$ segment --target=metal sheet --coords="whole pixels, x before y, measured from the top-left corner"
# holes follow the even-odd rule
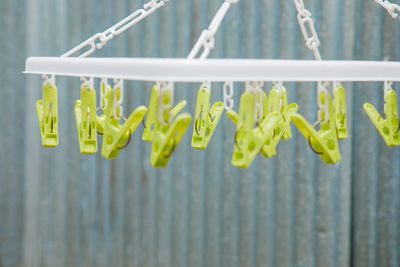
[[[142,128],[135,133],[132,144],[114,161],[106,161],[98,156],[81,156],[79,151],[73,111],[74,102],[79,96],[79,81],[75,78],[57,78],[60,100],[60,146],[56,149],[42,149],[34,104],[41,96],[41,80],[37,77],[22,75],[25,58],[32,56],[58,56],[92,35],[105,29],[144,3],[140,0],[28,0],[24,1],[2,0],[0,4],[1,37],[0,50],[0,103],[0,143],[3,150],[0,156],[0,266],[268,266],[400,266],[400,192],[399,149],[386,147],[361,107],[367,100],[382,109],[382,83],[346,83],[350,123],[350,138],[340,143],[343,161],[336,166],[326,166],[309,148],[306,140],[293,128],[293,138],[279,144],[277,157],[271,159],[257,158],[250,170],[237,170],[230,162],[234,144],[234,125],[224,116],[207,151],[195,151],[190,146],[191,128],[178,148],[168,168],[156,171],[149,165],[150,144],[141,142]],[[305,4],[313,13],[321,39],[323,58],[328,60],[400,60],[400,25],[371,0],[306,0]],[[312,59],[312,55],[306,48],[296,20],[296,11],[292,1],[242,0],[232,8],[216,37],[216,47],[211,57],[231,58]],[[171,0],[165,7],[126,34],[115,39],[95,55],[101,57],[186,57],[203,28],[207,26],[222,2],[214,0]],[[302,114],[312,122],[317,117],[315,83],[287,84],[289,101],[298,103]],[[148,102],[151,83],[127,81],[126,112]],[[197,85],[177,84],[176,100],[189,100],[185,112],[194,113]],[[221,100],[222,84],[213,84],[212,101]],[[243,86],[235,84],[235,110]]]

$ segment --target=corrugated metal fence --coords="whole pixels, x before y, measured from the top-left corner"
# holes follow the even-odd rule
[[[142,0],[0,0],[0,40],[0,148],[0,266],[280,266],[400,266],[400,149],[386,147],[362,109],[367,100],[382,108],[382,84],[347,84],[351,134],[348,140],[341,142],[342,162],[336,166],[326,166],[309,148],[306,140],[295,129],[293,139],[280,143],[277,157],[269,160],[259,157],[249,170],[238,170],[230,164],[234,141],[234,125],[224,116],[207,151],[195,151],[190,146],[190,132],[177,150],[169,167],[161,170],[154,170],[149,163],[150,145],[141,141],[142,128],[134,135],[133,142],[115,161],[107,161],[97,156],[80,156],[73,111],[74,101],[79,98],[79,80],[58,77],[61,145],[55,149],[43,149],[41,145],[34,102],[41,98],[40,77],[23,75],[24,61],[28,56],[58,56],[94,33],[103,30],[143,4]],[[323,58],[330,59],[400,60],[400,22],[394,20],[371,0],[306,0],[306,4],[313,12],[321,37]],[[305,47],[298,27],[293,0],[243,0],[232,8],[218,35],[214,57],[311,59],[311,54]],[[122,56],[185,57],[203,28],[207,26],[222,0],[172,0],[167,6],[124,35],[114,40],[96,56]],[[301,112],[311,121],[316,120],[316,101],[315,84],[287,84],[290,102],[298,102]],[[127,82],[125,111],[149,102],[151,84]],[[189,104],[186,110],[193,113],[198,85],[184,84],[177,87],[176,100],[187,99]],[[214,85],[213,100],[222,99],[221,85]],[[236,90],[236,109],[240,92]]]

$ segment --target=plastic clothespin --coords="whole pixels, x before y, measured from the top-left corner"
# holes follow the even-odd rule
[[[334,85],[334,94],[335,114],[337,131],[339,140],[343,140],[347,138],[348,136],[347,115],[346,95],[346,91],[344,87],[342,85],[338,84]]]
[[[101,119],[98,119],[99,128],[103,135],[103,142],[101,154],[104,158],[109,159],[114,159],[117,157],[121,150],[125,148],[129,143],[132,135],[135,131],[138,126],[142,121],[147,113],[147,108],[143,106],[140,106],[134,110],[124,124],[120,125],[120,118],[114,118],[114,108],[112,104],[114,101],[115,89],[108,91],[106,99],[108,103],[104,113],[105,116]]]
[[[79,138],[80,152],[83,154],[93,154],[97,152],[97,126],[96,103],[96,93],[94,89],[88,85],[84,85],[81,89],[81,100],[75,101],[75,115],[78,134]]]
[[[153,140],[155,129],[159,119],[158,114],[159,93],[159,89],[157,85],[154,85],[152,91],[148,110],[147,117],[145,125],[145,128],[142,139],[148,142],[152,142]],[[186,101],[182,101],[176,105],[171,111],[171,116],[174,117],[181,112],[186,105]]]
[[[261,151],[264,145],[270,143],[273,138],[273,131],[282,120],[282,116],[277,112],[273,112],[267,115],[255,129],[256,119],[254,115],[256,104],[256,95],[250,92],[246,92],[241,96],[239,114],[236,113],[230,110],[227,113],[228,117],[238,126],[235,135],[235,146],[231,164],[240,168],[249,168],[254,159]]]
[[[371,120],[386,143],[389,147],[398,146],[400,145],[400,126],[398,109],[397,94],[392,88],[388,88],[385,92],[385,111],[386,117],[384,120],[372,104],[368,103],[364,104],[364,108],[368,115]]]
[[[167,121],[161,122],[159,114],[160,101],[161,101],[158,85],[153,87],[152,96],[150,102],[150,109],[154,109],[153,110],[148,119],[146,130],[153,132],[147,136],[152,136],[151,164],[154,168],[162,168],[167,166],[172,155],[176,148],[179,144],[183,136],[186,132],[192,120],[191,115],[186,113],[178,115],[178,113],[187,105],[186,101],[182,101],[174,108],[168,111],[164,111],[163,118]],[[171,95],[164,95],[163,98],[169,100],[172,104],[172,99]],[[153,131],[151,128],[153,123],[155,126]],[[157,97],[159,101],[154,100]],[[169,92],[165,93],[169,94]]]
[[[43,100],[36,101],[36,107],[39,124],[41,133],[42,145],[45,147],[55,147],[59,144],[58,125],[58,91],[55,85],[55,80],[54,75],[51,79],[44,75],[45,80],[43,84]]]
[[[303,135],[308,141],[311,148],[315,153],[320,155],[324,162],[328,164],[335,164],[341,161],[341,157],[340,153],[337,133],[336,126],[336,122],[334,118],[334,109],[333,102],[332,98],[328,92],[322,92],[318,95],[321,97],[321,101],[324,105],[328,105],[328,110],[329,114],[325,113],[324,107],[320,109],[321,118],[320,119],[321,129],[317,132],[312,125],[310,125],[304,117],[297,113],[292,114],[292,120],[295,125]],[[328,119],[326,119],[327,114],[328,115]]]
[[[270,113],[277,112],[281,114],[281,118],[280,122],[277,126],[273,131],[274,131],[272,140],[268,143],[265,144],[261,152],[263,156],[268,158],[276,156],[276,148],[278,144],[281,139],[286,140],[292,138],[291,127],[291,116],[298,111],[298,105],[294,103],[289,105],[288,105],[286,88],[282,87],[281,92],[275,87],[270,91],[268,105],[268,109]]]
[[[192,139],[192,147],[199,149],[206,149],[214,132],[217,125],[222,114],[224,110],[224,104],[221,102],[215,102],[210,111],[210,96],[211,98],[210,90],[206,87],[201,87],[198,92],[196,108],[196,118],[194,123],[194,127]]]

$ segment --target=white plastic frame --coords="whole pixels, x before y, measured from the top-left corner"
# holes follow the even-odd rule
[[[102,77],[144,81],[204,82],[202,81],[220,82],[231,81],[235,82],[256,81],[314,82],[319,81],[361,81],[365,82],[380,81],[400,81],[400,62],[362,61],[320,61],[298,60],[271,60],[237,59],[211,59],[201,60],[146,58],[75,58],[43,57],[32,57],[27,59],[25,73],[80,77],[84,76],[91,77]]]

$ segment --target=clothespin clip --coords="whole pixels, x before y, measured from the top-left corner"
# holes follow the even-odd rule
[[[158,124],[159,120],[158,112],[159,100],[159,87],[156,85],[154,85],[152,90],[147,117],[146,122],[144,125],[145,130],[144,131],[142,138],[144,141],[151,142],[153,141],[154,133]],[[179,114],[187,104],[184,100],[179,103],[172,109],[171,110],[171,117],[173,118]]]
[[[81,96],[81,100],[77,100],[75,103],[75,115],[78,134],[79,139],[80,151],[83,154],[93,154],[97,152],[97,122],[96,107],[96,93],[93,87],[93,78],[88,79],[82,78],[83,82],[80,89]]]
[[[385,82],[385,88],[384,99],[385,103],[384,108],[385,119],[383,119],[382,114],[379,114],[372,104],[368,103],[364,104],[364,108],[370,118],[376,127],[378,131],[386,143],[389,147],[398,146],[400,145],[400,126],[398,108],[397,96],[396,92],[392,88],[392,82]]]
[[[153,135],[153,140],[151,155],[151,163],[153,167],[158,168],[166,167],[167,166],[172,155],[188,128],[192,119],[190,115],[186,113],[178,115],[178,114],[186,105],[186,101],[180,102],[176,107],[172,109],[173,101],[173,96],[174,86],[172,82],[160,82],[153,90],[154,93],[159,90],[159,101],[156,109],[158,114],[155,125],[155,129]]]
[[[36,101],[36,107],[39,124],[41,133],[42,145],[45,147],[55,147],[59,144],[58,135],[58,92],[57,88],[55,84],[55,76],[53,75],[50,77],[46,75],[43,75],[43,79],[44,79],[42,92],[43,96],[43,100]]]
[[[328,164],[337,164],[341,159],[337,134],[334,107],[332,98],[325,86],[321,81],[318,85],[318,101],[319,105],[318,120],[314,126],[310,125],[304,117],[296,113],[292,115],[292,121],[299,130],[308,141],[311,148],[316,154],[320,155],[324,162]],[[321,124],[321,129],[317,132],[314,127],[318,124]]]
[[[346,91],[344,87],[339,83],[334,82],[336,83],[333,83],[334,93],[334,98],[335,114],[337,131],[339,140],[343,140],[347,138],[348,136],[347,115],[346,95]]]
[[[281,122],[282,124],[282,116],[277,112],[273,112],[269,114],[259,123],[256,122],[256,116],[255,116],[257,97],[253,92],[245,92],[241,97],[240,103],[239,114],[238,114],[231,110],[227,112],[228,117],[238,126],[235,135],[235,146],[232,160],[232,164],[240,168],[249,168],[254,159],[261,151],[264,145],[270,143],[273,138],[274,131]]]
[[[224,104],[221,102],[215,102],[210,111],[210,83],[208,82],[202,85],[198,92],[196,108],[196,118],[194,124],[194,129],[192,139],[192,147],[199,149],[206,149],[213,134],[221,116],[224,110]]]
[[[144,118],[147,112],[147,108],[143,106],[136,108],[126,120],[122,114],[122,107],[121,107],[123,92],[123,80],[114,80],[115,85],[114,89],[109,91],[106,98],[107,100],[107,106],[104,113],[104,119],[97,120],[102,130],[104,137],[103,136],[102,156],[107,159],[115,159],[122,149],[126,148],[130,142],[131,136]],[[120,118],[125,121],[123,125],[120,124]]]
[[[276,148],[278,144],[281,139],[286,140],[292,138],[291,127],[291,116],[298,111],[298,105],[294,103],[288,105],[287,94],[286,88],[283,86],[282,82],[277,82],[269,94],[268,109],[269,113],[276,112],[280,113],[282,118],[281,122],[274,131],[273,137],[270,143],[265,144],[261,152],[263,156],[268,158],[276,156]]]

